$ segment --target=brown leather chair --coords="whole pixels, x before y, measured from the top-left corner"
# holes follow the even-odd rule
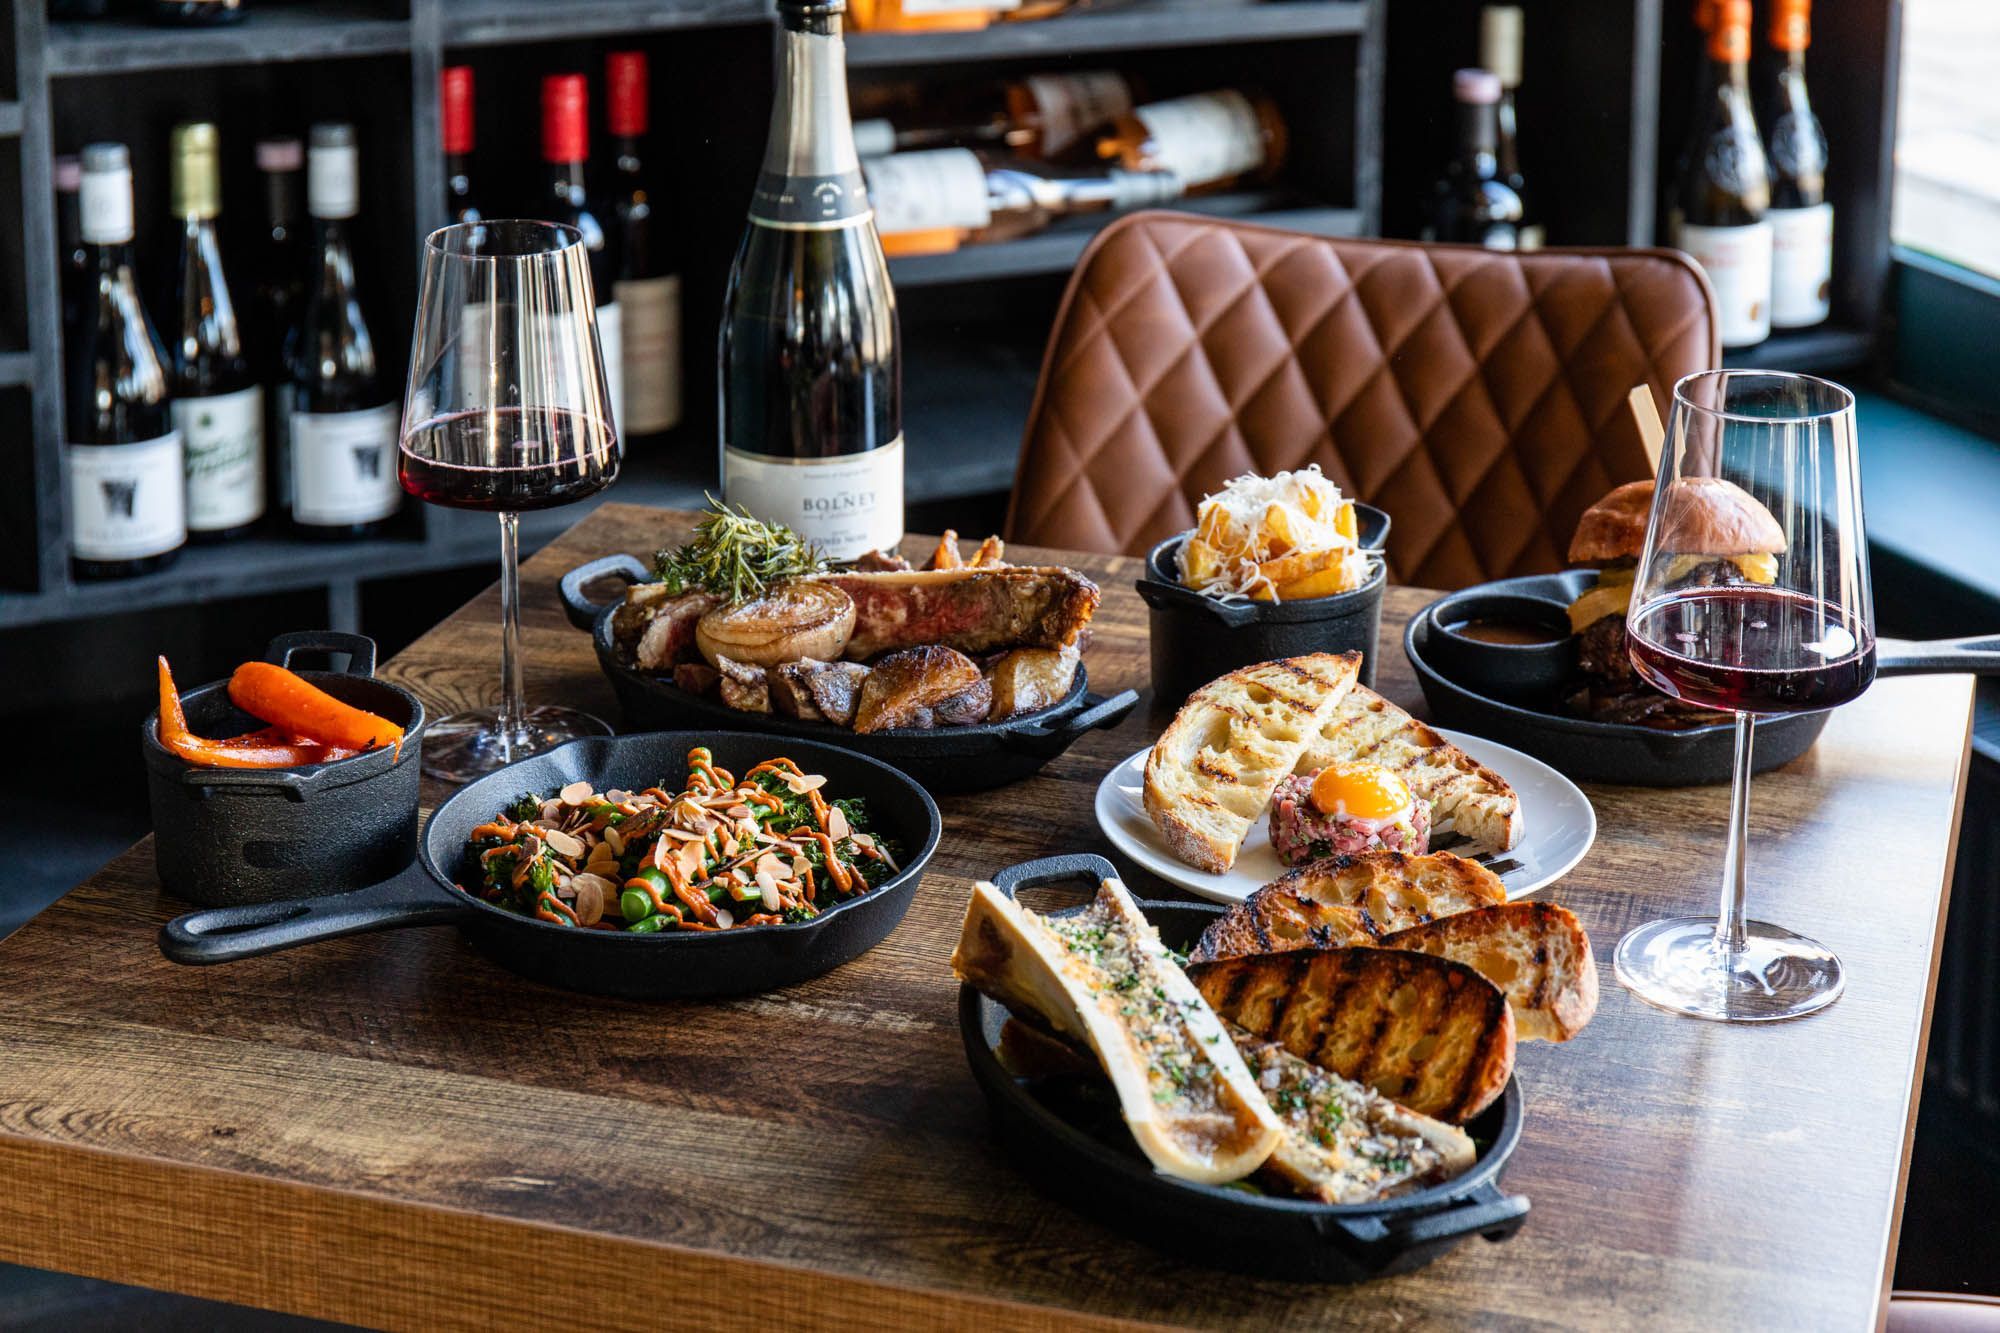
[[[1134,554],[1192,525],[1195,502],[1233,477],[1319,464],[1346,492],[1393,515],[1388,557],[1393,578],[1440,588],[1560,568],[1576,518],[1611,486],[1650,474],[1625,398],[1635,384],[1650,384],[1663,416],[1676,379],[1719,363],[1711,290],[1693,261],[1672,250],[1574,249],[1515,254],[1391,241],[1326,239],[1244,223],[1149,211],[1106,227],[1080,259],[1058,312],[1025,436],[1005,534],[1011,541]]]

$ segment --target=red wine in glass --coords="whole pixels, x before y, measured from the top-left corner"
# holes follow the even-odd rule
[[[1865,626],[1857,634],[1839,608],[1800,593],[1759,586],[1704,587],[1669,595],[1637,609],[1628,627],[1630,656],[1636,669],[1648,682],[1669,695],[1721,711],[1760,713],[1794,713],[1831,709],[1864,693],[1875,676],[1875,643]]]
[[[612,431],[600,421],[568,410],[511,406],[441,415],[417,426],[402,440],[402,480],[405,490],[432,504],[482,512],[524,512],[566,505],[601,491],[618,476],[618,453]]]

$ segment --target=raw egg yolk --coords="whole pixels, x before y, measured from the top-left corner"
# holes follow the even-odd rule
[[[1410,790],[1400,778],[1384,769],[1369,765],[1329,765],[1316,776],[1311,789],[1311,803],[1326,815],[1342,814],[1363,819],[1382,819],[1396,814],[1413,804]]]

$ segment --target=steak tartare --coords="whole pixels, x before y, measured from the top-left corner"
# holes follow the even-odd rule
[[[1427,852],[1431,818],[1428,802],[1410,796],[1399,808],[1389,807],[1377,818],[1353,812],[1344,800],[1328,798],[1327,788],[1345,785],[1319,782],[1320,774],[1294,775],[1281,781],[1275,790],[1270,808],[1270,841],[1283,862],[1294,866],[1325,857],[1381,848],[1418,856]],[[1400,788],[1401,781],[1388,773],[1380,776]],[[1319,800],[1314,800],[1317,783]],[[1321,808],[1332,804],[1332,811]]]

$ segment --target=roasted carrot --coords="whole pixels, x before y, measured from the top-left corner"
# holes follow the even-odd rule
[[[204,767],[255,768],[291,767],[319,763],[350,756],[355,750],[334,748],[308,740],[303,742],[269,730],[221,740],[194,736],[187,728],[185,713],[165,657],[158,658],[160,710],[159,739],[164,746],[189,763]]]
[[[400,746],[403,729],[380,716],[342,702],[292,672],[272,663],[252,662],[241,665],[232,676],[228,688],[229,698],[245,711],[299,737],[334,747],[362,750],[388,745]]]

